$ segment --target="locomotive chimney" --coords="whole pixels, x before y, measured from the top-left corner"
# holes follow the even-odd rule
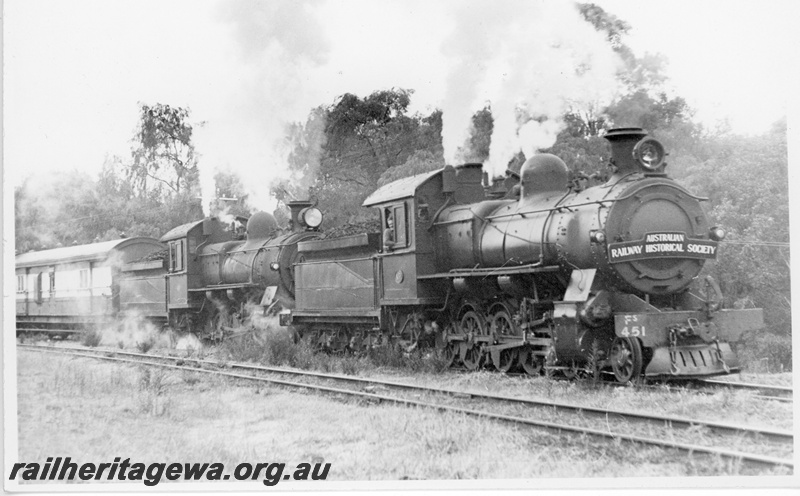
[[[294,200],[296,201],[291,201],[286,205],[290,208],[291,216],[291,226],[293,232],[300,232],[304,231],[304,226],[300,219],[300,214],[303,209],[310,207],[313,205],[311,201],[305,200]]]
[[[629,127],[631,128],[618,128],[609,130],[604,137],[611,143],[611,159],[612,163],[616,168],[615,174],[624,175],[636,172],[640,172],[640,168],[634,157],[633,150],[635,145],[648,135],[642,128]]]

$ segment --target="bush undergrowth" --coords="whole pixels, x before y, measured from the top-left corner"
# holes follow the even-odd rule
[[[155,339],[152,335],[140,341],[136,341],[136,346],[137,350],[141,353],[147,353],[151,349],[152,349],[155,344]]]
[[[745,335],[743,341],[736,347],[742,368],[754,372],[768,373],[792,371],[792,347],[791,336],[774,334],[767,332],[752,332]]]
[[[83,332],[81,338],[81,342],[84,346],[91,347],[96,347],[100,345],[102,338],[102,334],[99,330],[90,328]]]
[[[165,414],[170,402],[170,398],[165,395],[167,387],[167,374],[164,369],[158,368],[152,369],[148,367],[141,367],[139,371],[139,378],[138,385],[139,393],[136,398],[140,412],[154,416],[160,416]]]
[[[410,353],[391,347],[379,347],[371,349],[364,353],[355,353],[331,354],[314,350],[312,345],[306,341],[295,342],[288,333],[268,332],[259,334],[251,333],[237,336],[222,343],[220,350],[226,359],[239,362],[253,362],[267,365],[296,367],[301,369],[355,375],[372,372],[380,368],[399,369],[416,372],[440,373],[448,369],[447,362],[434,350],[416,350]]]

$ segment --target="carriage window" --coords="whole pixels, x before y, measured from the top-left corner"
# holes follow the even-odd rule
[[[25,276],[23,275],[17,275],[17,292],[20,293],[25,292],[26,288],[25,287]]]
[[[49,274],[49,280],[50,296],[53,297],[55,296],[55,271],[51,270]]]
[[[43,299],[42,290],[43,292],[43,273],[39,272],[36,276],[35,283],[35,295],[37,303],[41,303]]]
[[[89,269],[81,269],[79,273],[79,288],[81,289],[85,289],[89,287]]]

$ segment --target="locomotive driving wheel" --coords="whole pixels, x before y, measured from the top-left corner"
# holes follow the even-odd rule
[[[468,337],[468,342],[461,344],[461,359],[468,370],[477,370],[483,363],[485,358],[480,343],[474,342],[473,338],[477,336],[487,335],[487,327],[486,322],[482,315],[472,310],[470,310],[464,313],[459,323],[459,332]]]
[[[502,373],[508,373],[517,362],[518,358],[518,348],[509,349],[501,350],[497,355],[497,359],[493,356],[493,364],[498,371]]]
[[[507,310],[503,309],[495,312],[491,319],[491,330],[495,339],[505,336],[512,336],[518,334],[517,329],[510,314]]]
[[[440,357],[444,360],[448,368],[454,365],[459,355],[459,346],[457,341],[448,341],[448,335],[452,333],[452,324],[448,324],[446,328],[437,334],[435,342],[435,345]]]
[[[543,359],[533,353],[533,351],[530,346],[525,346],[520,348],[518,354],[518,362],[524,370],[526,374],[535,376],[540,375],[543,368]]]
[[[411,313],[406,319],[400,333],[400,340],[401,348],[405,351],[409,351],[417,347],[421,335],[423,331],[423,321],[421,316],[416,313]]]
[[[324,343],[324,348],[328,351],[334,353],[340,353],[344,352],[350,341],[345,330],[338,328],[327,331],[323,336],[325,340]]]
[[[448,368],[454,365],[459,355],[459,348],[457,342],[453,342],[447,344],[443,349],[442,356]]]
[[[504,305],[492,315],[490,327],[492,336],[495,341],[502,337],[510,337],[518,334],[518,329],[505,305]],[[512,348],[510,349],[504,349],[497,352],[493,352],[491,356],[493,364],[498,371],[505,373],[509,371],[516,363],[518,356],[518,348]]]
[[[638,339],[626,337],[616,337],[612,344],[610,356],[611,367],[618,382],[625,383],[636,379],[642,374],[643,366],[642,350]]]
[[[575,378],[579,375],[580,370],[574,362],[571,362],[568,367],[561,370],[564,377],[571,380]]]

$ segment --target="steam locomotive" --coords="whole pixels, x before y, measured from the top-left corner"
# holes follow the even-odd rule
[[[293,304],[294,280],[293,266],[297,257],[297,246],[301,242],[321,237],[317,230],[322,222],[322,213],[308,201],[289,202],[292,217],[289,232],[280,230],[274,216],[265,212],[257,212],[248,219],[244,219],[246,227],[243,233],[228,228],[216,218],[210,218],[176,227],[159,240],[168,245],[169,261],[165,294],[166,307],[170,327],[180,332],[194,332],[204,339],[219,340],[239,328],[254,314],[268,312],[271,307],[289,307]]]
[[[269,213],[257,212],[249,218],[239,218],[230,224],[211,217],[176,227],[158,239],[140,237],[19,254],[16,259],[17,292],[16,297],[17,333],[45,333],[62,336],[93,329],[107,329],[125,322],[146,322],[181,333],[191,332],[204,340],[217,341],[240,328],[249,317],[267,312],[272,307],[290,307],[293,303],[293,270],[299,242],[318,238],[322,215],[310,202],[296,201],[289,204],[292,216],[290,229],[280,229],[274,217]]]
[[[612,147],[611,177],[602,184],[584,188],[574,186],[565,163],[555,155],[541,154],[526,160],[518,176],[510,175],[499,190],[486,184],[481,164],[466,164],[395,181],[376,190],[362,205],[378,209],[386,233],[368,233],[344,238],[300,241],[295,269],[295,306],[281,312],[281,324],[294,326],[303,337],[328,350],[361,349],[392,343],[410,349],[428,346],[440,347],[450,363],[460,362],[472,371],[489,363],[502,372],[518,366],[531,375],[546,369],[572,376],[581,371],[609,371],[622,383],[642,376],[695,377],[723,374],[738,370],[738,359],[730,345],[744,332],[763,327],[762,309],[722,310],[719,288],[711,277],[699,278],[704,262],[714,258],[725,230],[710,225],[697,197],[667,177],[664,146],[639,128],[618,128],[605,134]]]
[[[17,257],[17,332],[39,331],[67,333],[135,315],[180,332],[191,332],[216,341],[236,331],[249,317],[280,309],[280,322],[322,350],[363,350],[378,346],[398,346],[405,350],[438,348],[450,364],[460,363],[472,370],[490,364],[503,373],[517,367],[532,375],[547,371],[572,376],[582,371],[609,371],[620,383],[641,377],[698,377],[734,372],[740,366],[731,345],[743,332],[763,327],[762,309],[722,310],[720,289],[711,278],[700,278],[703,263],[714,258],[725,231],[710,225],[697,197],[667,177],[664,146],[639,128],[619,128],[606,133],[612,149],[609,180],[588,188],[574,184],[562,159],[542,153],[527,160],[518,175],[510,173],[504,181],[490,186],[480,164],[465,164],[401,179],[377,189],[362,205],[377,209],[384,231],[324,240],[320,232],[322,213],[309,202],[290,202],[291,226],[281,230],[271,214],[260,212],[240,221],[243,231],[212,217],[176,227],[159,239],[138,238],[24,254]]]

